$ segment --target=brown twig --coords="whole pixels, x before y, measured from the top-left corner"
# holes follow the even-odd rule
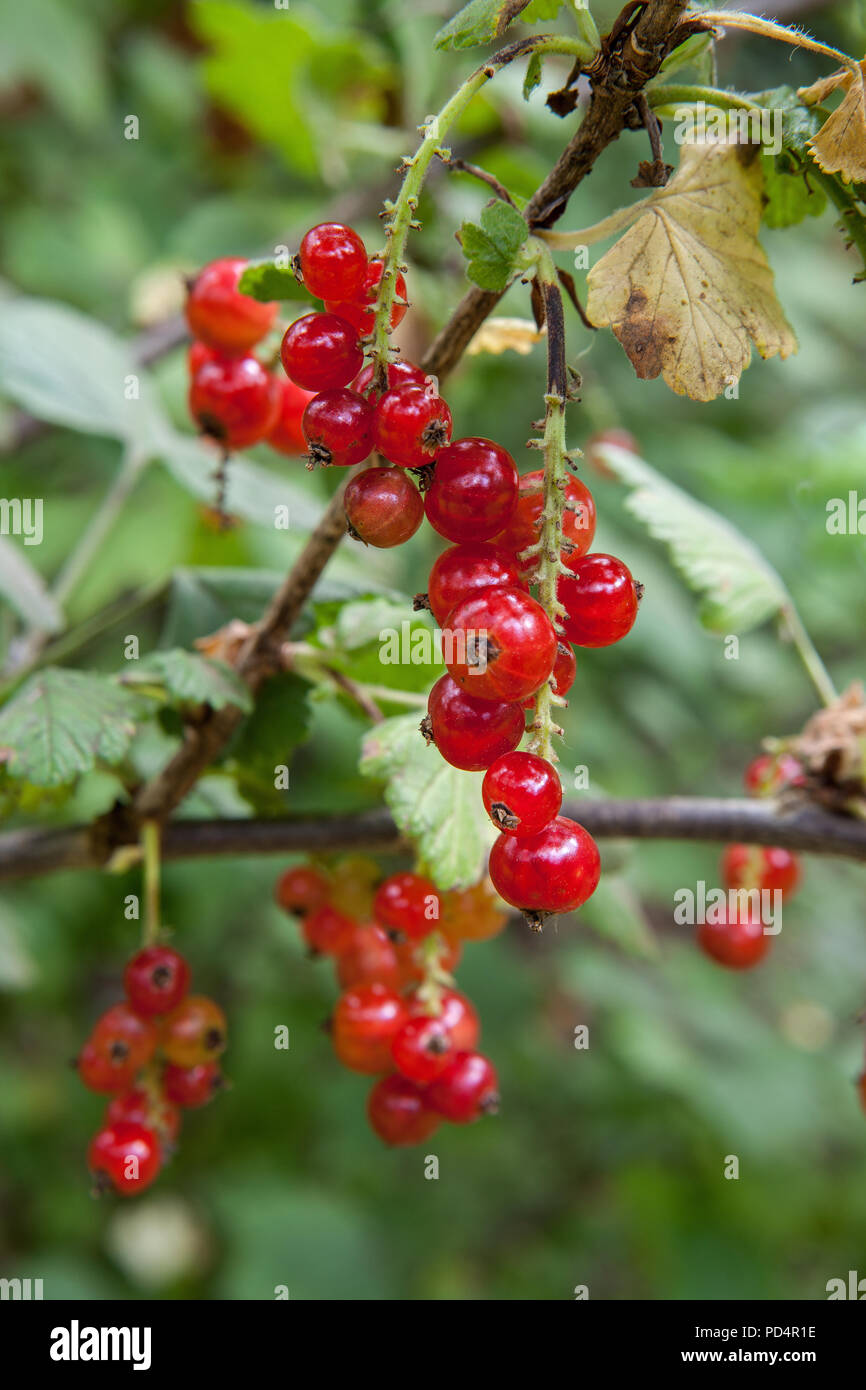
[[[481,181],[491,188],[498,198],[508,202],[512,206],[516,206],[512,197],[507,188],[492,174],[480,167],[461,158],[450,157],[441,161],[451,171],[466,173]]]
[[[835,814],[807,802],[783,807],[774,801],[675,797],[643,800],[573,800],[564,804],[563,813],[577,820],[598,839],[664,840],[771,845],[866,863],[866,823]],[[353,815],[300,820],[175,820],[163,828],[163,858],[170,859],[294,853],[355,848],[388,853],[406,847],[388,811],[382,808]],[[116,850],[138,843],[132,834],[111,843],[99,834],[98,827],[79,825],[57,829],[21,829],[0,835],[0,881],[34,877],[68,870],[104,867]]]

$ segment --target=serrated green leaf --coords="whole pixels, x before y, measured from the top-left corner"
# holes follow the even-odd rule
[[[536,52],[532,54],[528,62],[522,88],[523,99],[528,101],[532,93],[541,83],[543,72],[543,62],[542,55]]]
[[[472,0],[436,33],[433,46],[438,49],[454,48],[459,49],[485,44],[499,38],[510,25],[534,0]]]
[[[500,199],[482,209],[480,225],[469,222],[463,222],[459,237],[467,263],[467,274],[474,283],[484,290],[499,292],[506,288],[514,271],[517,255],[529,234],[526,222],[516,208]]]
[[[588,926],[600,937],[612,943],[628,954],[646,959],[656,959],[659,954],[658,942],[639,900],[625,880],[620,876],[603,873],[595,894],[580,908],[579,921]]]
[[[763,213],[763,220],[770,228],[780,228],[798,224],[808,216],[820,216],[826,208],[827,200],[823,190],[810,182],[803,172],[784,167],[785,155],[777,159],[765,150],[762,155],[765,193],[767,200]]]
[[[758,549],[718,513],[698,502],[657,473],[650,465],[629,451],[612,445],[598,446],[598,453],[617,476],[632,488],[624,506],[646,526],[651,535],[667,544],[672,562],[692,589],[705,596],[700,613],[702,623],[713,631],[740,634],[752,630],[791,601],[782,580]]]
[[[42,578],[18,547],[4,537],[0,536],[0,592],[27,623],[46,632],[55,633],[63,627],[63,616],[60,608],[48,591]]]
[[[112,767],[122,761],[135,731],[135,721],[149,711],[141,699],[106,675],[49,667],[30,678],[0,713],[0,752],[9,775],[39,787],[63,786],[102,763]]]
[[[141,661],[133,664],[119,676],[120,684],[132,687],[155,684],[163,686],[174,702],[184,703],[207,704],[216,709],[232,704],[245,711],[252,710],[253,702],[249,689],[235,672],[223,662],[209,659],[199,654],[179,649],[155,651]]]
[[[389,719],[376,726],[364,740],[360,768],[363,775],[385,782],[385,799],[401,832],[415,842],[420,860],[439,888],[465,887],[479,880],[496,832],[484,812],[481,797],[482,773],[462,772],[445,763],[433,744],[428,746],[419,728],[418,713]]]
[[[764,92],[750,94],[750,100],[761,106],[781,113],[783,147],[807,159],[811,158],[807,149],[807,143],[818,131],[826,118],[826,112],[822,115],[819,108],[804,106],[793,88],[784,85]]]
[[[292,672],[275,676],[263,685],[257,697],[254,710],[242,726],[229,748],[225,766],[234,778],[240,793],[258,810],[265,812],[284,811],[291,802],[291,785],[287,791],[277,790],[274,784],[276,767],[289,766],[294,750],[309,738],[311,720],[310,685]]]
[[[311,302],[313,298],[305,287],[298,281],[291,267],[279,266],[272,261],[253,261],[246,268],[239,281],[239,289],[245,294],[259,301],[268,302],[286,300],[305,300]]]

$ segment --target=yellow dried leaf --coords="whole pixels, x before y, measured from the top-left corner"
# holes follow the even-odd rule
[[[669,184],[644,200],[642,216],[588,273],[588,317],[597,327],[610,325],[642,379],[661,375],[672,391],[702,401],[711,400],[736,381],[750,361],[752,342],[763,358],[778,354],[784,358],[796,351],[796,338],[775,296],[773,275],[757,237],[762,209],[763,178],[757,145],[700,143],[683,145],[678,171]]]
[[[846,89],[846,94],[842,102],[808,144],[808,148],[821,168],[828,173],[838,173],[846,180],[857,183],[866,181],[866,59],[858,64],[858,75],[848,72],[835,84]]]
[[[466,350],[468,356],[484,353],[498,355],[507,350],[512,350],[521,355],[529,354],[533,346],[545,336],[545,330],[538,330],[534,321],[520,318],[506,317],[495,317],[487,320],[473,337]]]
[[[847,88],[852,79],[852,74],[849,68],[842,68],[829,75],[819,79],[809,86],[797,89],[797,95],[805,105],[815,105],[820,104],[839,87]]]

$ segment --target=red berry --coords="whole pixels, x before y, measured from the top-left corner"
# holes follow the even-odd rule
[[[403,467],[416,468],[429,465],[450,439],[452,424],[451,412],[431,381],[424,386],[409,384],[388,390],[379,399],[375,407],[374,438],[375,448],[393,463]]]
[[[190,413],[203,432],[229,449],[243,449],[265,438],[274,426],[278,415],[280,400],[276,380],[252,355],[234,358],[214,358],[201,366],[191,380],[188,400]]]
[[[281,359],[286,373],[295,384],[308,390],[316,392],[344,387],[359,371],[363,362],[363,355],[355,329],[343,319],[329,313],[310,313],[298,319],[287,330],[281,343]]]
[[[390,1048],[393,1037],[408,1017],[407,1005],[395,991],[378,982],[351,988],[340,997],[335,1008],[332,1027],[333,1044],[338,1059],[351,1070],[372,1074],[389,1071],[392,1066]]]
[[[142,1088],[126,1091],[114,1097],[106,1108],[105,1125],[109,1127],[119,1123],[131,1123],[154,1130],[165,1143],[172,1143],[177,1137],[182,1119],[176,1105],[154,1096]]]
[[[422,1142],[431,1135],[441,1122],[439,1116],[428,1107],[424,1091],[404,1077],[395,1074],[382,1078],[373,1088],[368,1099],[368,1116],[372,1129],[384,1143],[393,1146],[413,1145]]]
[[[499,895],[507,902],[530,915],[571,911],[582,905],[594,892],[600,878],[600,857],[596,843],[586,830],[574,821],[560,816],[548,823],[542,830],[531,836],[499,835],[491,851],[489,865],[490,876]]]
[[[187,1068],[214,1060],[225,1049],[227,1027],[224,1013],[214,1001],[205,996],[188,996],[180,1006],[167,1016],[163,1025],[160,1042],[166,1059],[178,1066]]]
[[[124,972],[124,988],[128,999],[137,1013],[147,1015],[166,1013],[177,1006],[188,992],[190,981],[190,970],[188,964],[179,953],[166,946],[156,945],[142,949],[128,963]]]
[[[430,573],[427,596],[430,608],[440,627],[444,627],[448,615],[463,599],[485,589],[500,587],[521,587],[519,568],[515,560],[508,552],[494,545],[479,542],[452,546],[436,558]]]
[[[404,543],[416,532],[422,521],[424,513],[422,498],[405,472],[395,467],[369,468],[347,483],[343,498],[347,519],[352,532],[360,540],[377,548],[390,548]]]
[[[467,889],[452,889],[443,895],[443,909],[442,928],[448,939],[458,946],[465,940],[478,941],[488,939],[500,933],[506,925],[506,916],[489,880],[485,878]]]
[[[480,1036],[480,1024],[477,1012],[468,998],[456,990],[442,987],[439,991],[438,1003],[434,1011],[421,990],[415,992],[407,999],[412,1017],[436,1017],[449,1034],[456,1051],[470,1051],[476,1047]]]
[[[303,389],[284,376],[276,377],[279,400],[277,418],[267,437],[267,442],[273,449],[288,456],[301,456],[307,452],[307,442],[303,432],[302,423],[304,412],[308,404],[314,397],[315,393]]]
[[[553,669],[551,676],[554,693],[560,696],[565,696],[572,687],[576,674],[576,658],[572,647],[559,639],[557,646]],[[529,708],[533,706],[535,702],[534,695],[525,702],[524,707]]]
[[[103,1049],[95,1047],[92,1041],[87,1041],[82,1048],[76,1063],[81,1081],[88,1089],[100,1093],[109,1093],[122,1091],[131,1085],[139,1068],[134,1061],[124,1060],[114,1061]]]
[[[151,1184],[159,1173],[162,1159],[158,1139],[151,1129],[139,1123],[119,1122],[105,1127],[92,1139],[88,1152],[88,1165],[100,1191],[112,1186],[120,1195],[129,1196],[142,1191]]]
[[[722,876],[725,887],[729,889],[755,889],[772,892],[777,890],[786,895],[793,894],[799,885],[801,873],[798,857],[786,849],[779,847],[760,847],[743,844],[734,844],[727,847],[722,859]]]
[[[159,1036],[157,1027],[150,1019],[139,1017],[129,1004],[120,1003],[107,1010],[98,1020],[89,1039],[97,1051],[120,1067],[130,1066],[137,1070],[147,1062],[155,1052]]]
[[[584,556],[563,556],[564,562],[574,577],[560,577],[557,587],[557,596],[568,612],[563,625],[566,636],[576,645],[595,648],[611,645],[625,636],[634,624],[638,609],[638,592],[630,571],[619,559],[602,553],[595,553]]]
[[[403,872],[391,876],[378,887],[373,903],[373,914],[378,923],[389,929],[400,932],[415,940],[421,939],[437,928],[440,914],[440,901],[437,889],[429,879],[419,874]]]
[[[191,378],[206,362],[217,360],[224,360],[227,354],[200,341],[193,341],[188,348],[187,357],[188,374]]]
[[[238,282],[248,263],[240,258],[223,258],[210,263],[197,276],[189,292],[186,305],[186,318],[193,336],[210,347],[237,354],[247,352],[271,330],[278,312],[278,303],[263,303],[238,291]]]
[[[386,376],[388,390],[410,384],[425,386],[432,384],[431,380],[421,368],[402,359],[397,359],[387,365]],[[359,393],[377,401],[383,393],[371,391],[375,370],[375,364],[371,362],[364,366],[357,376],[350,384],[352,389]]]
[[[486,439],[471,437],[457,440],[437,454],[434,480],[425,497],[425,511],[429,522],[439,534],[454,542],[488,540],[500,532],[514,510],[518,493],[518,473],[513,460],[506,450]]]
[[[373,331],[375,320],[374,307],[378,292],[384,266],[383,260],[376,258],[369,261],[366,272],[363,292],[353,301],[336,301],[326,300],[325,307],[328,311],[338,314],[352,324],[361,335],[369,335]],[[406,299],[407,287],[403,275],[398,271],[395,280],[395,301],[392,306],[389,318],[390,327],[394,328],[401,322],[406,312],[406,304],[397,302]]]
[[[427,962],[425,955],[428,937],[422,943],[406,938],[395,942],[394,947],[400,970],[400,984],[414,984],[424,980],[427,972]],[[437,962],[439,969],[447,974],[452,974],[458,965],[462,952],[461,943],[448,937],[442,933],[438,933],[438,946]]]
[[[177,1106],[185,1108],[197,1108],[207,1103],[224,1084],[219,1065],[215,1062],[206,1062],[187,1067],[181,1067],[169,1062],[163,1073],[163,1084],[166,1097]]]
[[[548,761],[531,753],[516,751],[504,755],[488,768],[482,783],[482,797],[489,816],[499,830],[506,834],[521,836],[536,834],[558,815],[562,801],[562,787],[555,769]]]
[[[495,537],[496,544],[518,555],[539,541],[543,504],[543,470],[535,470],[520,477],[518,495],[516,505],[504,530]],[[565,487],[566,506],[563,515],[563,552],[578,557],[588,551],[594,537],[596,522],[596,511],[594,501],[587,487],[578,479],[570,476]],[[535,557],[529,557],[527,564],[532,565],[536,562]]]
[[[771,936],[765,933],[760,916],[748,910],[729,922],[727,908],[723,907],[715,914],[722,920],[700,924],[697,931],[697,942],[704,953],[723,966],[737,970],[749,969],[758,964],[768,951],[771,943]]]
[[[392,1042],[392,1058],[397,1069],[407,1078],[420,1084],[425,1085],[434,1080],[447,1066],[455,1050],[450,1035],[440,1019],[428,1016],[418,1016],[408,1020],[395,1036]]]
[[[778,755],[764,754],[760,755],[751,762],[744,773],[744,784],[748,793],[757,796],[770,796],[778,794],[784,787],[805,785],[805,775],[803,766],[798,759],[789,753],[784,752]]]
[[[520,703],[476,699],[465,691],[448,675],[443,675],[434,685],[428,698],[428,720],[421,724],[425,734],[435,745],[446,762],[463,770],[484,770],[501,755],[516,748],[525,731],[525,719]]]
[[[354,920],[338,910],[326,901],[303,918],[301,924],[301,931],[308,948],[318,954],[337,954],[348,944],[357,925]]]
[[[302,915],[315,909],[325,903],[330,889],[330,883],[326,875],[314,866],[303,864],[288,869],[278,878],[275,890],[275,900],[286,912],[297,915]]]
[[[395,946],[383,928],[375,923],[355,927],[351,937],[341,949],[335,960],[337,976],[341,988],[345,990],[377,981],[392,989],[398,989],[403,981],[403,975]]]
[[[458,1053],[444,1071],[430,1086],[427,1092],[427,1101],[432,1108],[452,1123],[469,1123],[484,1114],[495,1114],[499,1103],[497,1075],[492,1063],[482,1055],[471,1051]]]
[[[305,235],[301,243],[299,257],[301,271],[306,288],[316,297],[325,300],[356,300],[364,297],[368,261],[364,243],[354,230],[340,223],[323,223],[312,228]]]
[[[446,631],[451,641],[446,646],[446,664],[451,675],[473,697],[481,699],[519,701],[533,693],[551,674],[556,653],[557,637],[549,617],[539,603],[520,588],[487,589],[460,602],[447,619]]]
[[[310,401],[303,415],[303,432],[308,443],[311,461],[320,465],[350,466],[362,461],[370,454],[372,443],[373,407],[363,397],[345,387],[321,392]]]

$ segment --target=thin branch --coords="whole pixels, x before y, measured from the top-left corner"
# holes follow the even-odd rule
[[[866,863],[866,823],[826,811],[810,803],[783,804],[769,800],[672,797],[642,800],[570,800],[562,810],[600,839],[660,840],[763,844]],[[408,849],[388,811],[382,808],[351,815],[303,820],[176,820],[163,828],[162,853],[163,860],[350,850],[366,850],[383,853]],[[105,867],[116,852],[137,843],[132,837],[111,842],[95,827],[81,825],[59,829],[12,831],[0,836],[0,881],[37,877],[67,870]],[[135,862],[135,856],[123,853],[120,861],[127,866]]]
[[[492,174],[477,165],[460,158],[449,157],[441,160],[449,171],[465,173],[479,180],[488,186],[495,194],[499,198],[516,207],[513,199],[507,188]]]

